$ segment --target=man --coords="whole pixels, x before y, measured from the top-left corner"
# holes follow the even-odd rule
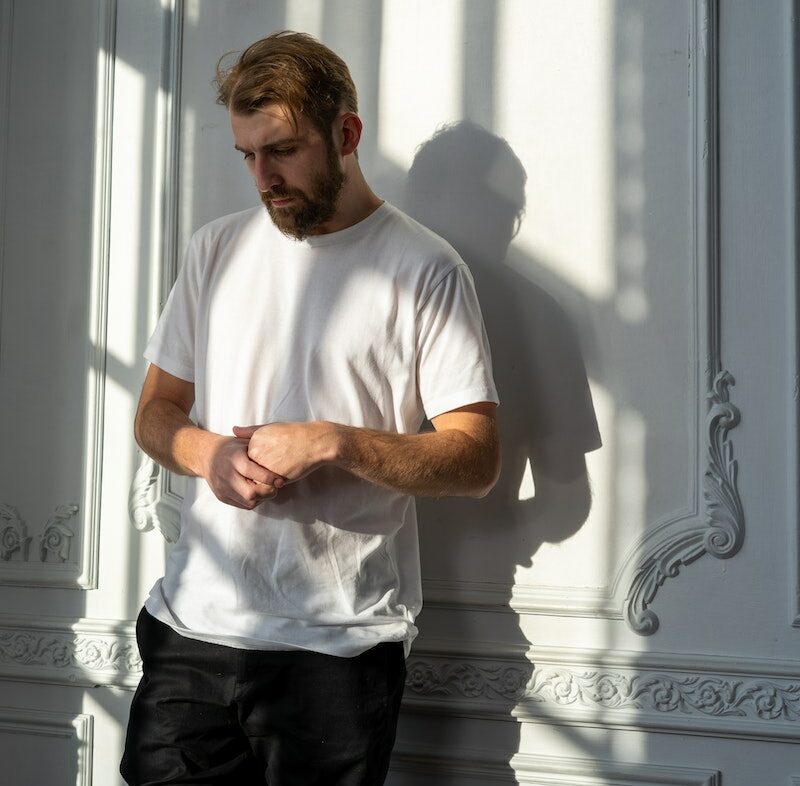
[[[385,782],[404,680],[404,658],[416,633],[414,619],[422,604],[413,495],[485,495],[500,472],[494,413],[497,400],[480,312],[469,272],[450,246],[371,192],[355,155],[362,132],[351,75],[341,58],[307,35],[279,32],[250,46],[228,70],[218,70],[219,101],[229,109],[235,146],[242,154],[265,206],[217,219],[198,231],[145,355],[150,362],[134,426],[140,447],[171,471],[188,476],[180,539],[170,554],[164,578],[154,586],[136,625],[144,675],[133,701],[122,771],[129,784],[237,784],[371,786]],[[435,430],[418,433],[427,415]]]

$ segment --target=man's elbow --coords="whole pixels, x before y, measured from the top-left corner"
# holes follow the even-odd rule
[[[490,453],[482,464],[479,471],[476,474],[475,483],[469,494],[471,498],[480,499],[486,497],[495,486],[499,478],[501,470],[501,460],[499,446],[498,444]]]
[[[144,451],[146,450],[143,440],[145,409],[150,402],[141,400],[140,399],[134,419],[133,426],[133,434],[137,445]]]

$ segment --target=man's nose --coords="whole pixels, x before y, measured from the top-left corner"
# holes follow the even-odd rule
[[[277,186],[283,185],[283,180],[270,158],[266,156],[257,156],[255,160],[253,173],[258,190],[263,193],[269,191]]]

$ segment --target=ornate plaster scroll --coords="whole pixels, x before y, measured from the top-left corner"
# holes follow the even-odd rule
[[[0,631],[0,660],[26,666],[36,666],[68,670],[78,669],[102,672],[140,674],[141,662],[135,641],[107,636],[70,635],[56,632],[52,633],[13,631]]]
[[[79,509],[77,505],[62,505],[57,507],[55,513],[47,522],[43,534],[39,536],[40,544],[40,558],[43,563],[51,556],[62,562],[66,562],[69,558],[70,548],[74,533],[65,523],[77,513]]]
[[[658,616],[649,608],[659,589],[667,579],[678,575],[682,566],[688,565],[706,554],[722,559],[733,557],[741,547],[744,535],[744,516],[737,485],[737,463],[733,457],[733,449],[728,434],[740,421],[739,411],[730,403],[728,389],[735,382],[727,370],[716,374],[709,397],[707,467],[704,474],[705,523],[680,530],[663,538],[639,564],[635,572],[626,601],[626,617],[634,631],[649,636],[659,628]]]
[[[539,648],[535,648],[526,656],[482,653],[477,658],[428,653],[412,654],[407,662],[405,702],[410,711],[454,714],[482,718],[623,727],[652,730],[715,734],[724,737],[794,742],[800,739],[800,685],[795,664],[762,660],[744,660],[712,656],[642,655],[642,663],[628,661],[632,653],[544,648],[541,666],[530,661]]]
[[[36,537],[39,544],[38,557],[40,562],[53,561],[63,563],[69,562],[71,543],[75,533],[65,523],[76,515],[80,508],[76,504],[58,505],[55,512],[48,520],[42,532]],[[28,534],[27,525],[20,517],[16,508],[6,504],[0,504],[0,559],[8,562],[14,560],[14,564],[23,563],[34,563],[38,560],[29,554],[29,547],[32,537]]]
[[[26,524],[20,518],[16,509],[10,505],[0,504],[0,559],[7,561],[11,559],[14,554],[19,552],[22,561],[26,561],[28,557],[28,547],[31,539],[27,532]]]
[[[131,621],[84,619],[75,620],[62,618],[3,614],[0,618],[0,674],[3,678],[22,679],[33,682],[78,685],[114,685],[126,688],[134,688],[140,680],[142,665],[135,637],[135,624]]]
[[[129,494],[128,506],[130,519],[136,529],[142,532],[158,529],[169,543],[177,542],[180,532],[180,511],[176,502],[171,502],[170,497],[162,492],[162,487],[166,473],[155,461],[145,454],[142,454],[142,460],[133,480]]]
[[[745,529],[744,515],[737,485],[737,463],[734,458],[730,432],[740,422],[740,412],[730,401],[729,389],[734,383],[733,376],[723,367],[721,359],[721,298],[719,242],[719,201],[718,0],[706,0],[695,5],[695,28],[700,32],[698,40],[703,56],[697,58],[697,85],[703,85],[705,89],[695,91],[694,115],[697,120],[696,148],[704,153],[696,159],[703,162],[696,171],[697,215],[698,236],[694,252],[706,260],[709,308],[707,320],[707,360],[706,377],[708,381],[706,428],[707,439],[706,464],[702,480],[705,515],[698,523],[673,522],[643,540],[624,605],[625,616],[631,628],[642,635],[651,635],[659,629],[659,619],[651,607],[659,590],[668,579],[678,576],[682,568],[707,555],[722,559],[733,557],[742,547]]]
[[[412,694],[422,696],[456,696],[515,702],[529,701],[539,704],[588,709],[620,710],[627,709],[695,716],[733,717],[763,720],[800,721],[800,682],[782,683],[767,679],[737,679],[708,675],[682,675],[652,672],[626,674],[608,670],[579,670],[568,668],[536,669],[528,682],[524,668],[473,663],[443,664],[414,660],[410,665],[406,686]]]

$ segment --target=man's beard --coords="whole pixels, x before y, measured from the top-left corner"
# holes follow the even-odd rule
[[[317,228],[333,217],[336,211],[338,198],[346,180],[346,176],[333,150],[329,144],[326,171],[316,173],[312,179],[310,196],[298,189],[278,187],[259,194],[275,226],[284,234],[296,240],[303,240]],[[278,200],[292,197],[295,203],[283,208],[277,208],[272,205],[272,200]]]

